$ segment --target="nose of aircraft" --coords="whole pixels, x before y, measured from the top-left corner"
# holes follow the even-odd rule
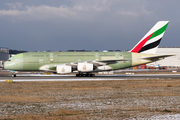
[[[18,54],[8,59],[4,64],[4,69],[9,70],[17,70],[15,71],[23,70],[23,54]]]
[[[14,63],[10,61],[7,61],[5,62],[3,67],[5,68],[3,69],[9,70],[13,70],[14,64]]]
[[[8,69],[8,63],[7,62],[8,61],[4,62],[3,69]]]

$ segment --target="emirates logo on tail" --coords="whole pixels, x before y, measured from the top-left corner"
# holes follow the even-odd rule
[[[151,54],[155,54],[156,51],[159,45],[162,38],[169,23],[169,21],[160,21],[158,22],[154,25],[154,26],[136,45],[130,52],[141,53]]]

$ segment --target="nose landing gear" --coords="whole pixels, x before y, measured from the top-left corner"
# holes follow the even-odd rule
[[[16,74],[13,74],[10,76],[15,77],[16,77]]]

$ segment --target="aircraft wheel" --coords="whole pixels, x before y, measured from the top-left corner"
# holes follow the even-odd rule
[[[92,74],[76,74],[76,77],[94,77],[96,75]]]
[[[16,74],[12,74],[12,77],[16,77]]]
[[[91,74],[91,77],[95,77],[95,74]]]

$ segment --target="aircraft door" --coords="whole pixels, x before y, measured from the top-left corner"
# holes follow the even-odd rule
[[[23,58],[15,58],[15,68],[18,70],[23,70],[23,63],[22,65],[23,61]]]
[[[95,60],[99,60],[99,56],[98,53],[95,53]]]
[[[42,66],[44,62],[44,60],[43,59],[39,59],[39,65]]]
[[[50,62],[53,62],[54,60],[53,53],[50,53]]]
[[[119,58],[119,53],[115,53],[116,58]]]

